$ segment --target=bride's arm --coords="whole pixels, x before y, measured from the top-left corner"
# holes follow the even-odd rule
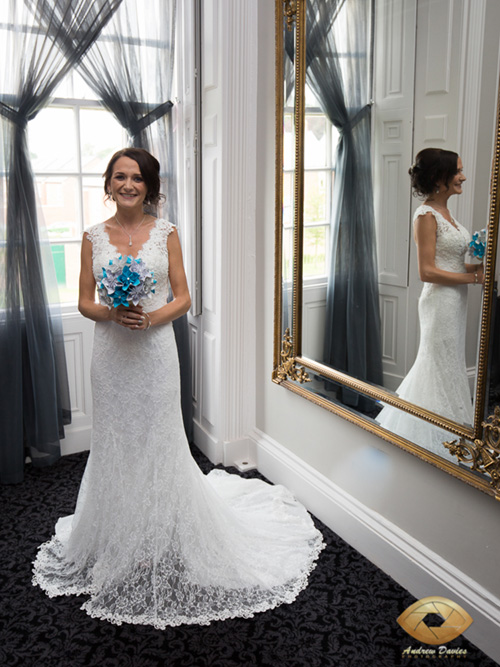
[[[482,262],[479,264],[467,264],[466,262],[465,266],[467,271],[473,273],[484,273],[484,266]]]
[[[78,309],[82,315],[96,322],[105,321],[113,321],[127,328],[137,329],[138,328],[142,329],[147,327],[147,321],[141,313],[142,308],[133,306],[126,308],[122,306],[115,308],[110,308],[95,302],[96,290],[96,285],[93,273],[92,264],[92,244],[86,233],[84,233],[81,251],[81,265],[79,287],[79,294]]]
[[[448,271],[438,268],[435,263],[436,241],[436,231],[437,225],[434,217],[431,213],[427,213],[418,217],[415,222],[414,229],[415,239],[417,246],[417,252],[419,273],[420,279],[424,282],[428,282],[442,285],[455,286],[453,285],[482,283],[485,275],[481,272],[465,272],[461,273]]]
[[[168,235],[167,245],[169,260],[169,279],[174,299],[164,306],[147,314],[151,322],[151,326],[156,326],[170,322],[184,315],[189,309],[191,305],[191,300],[183,264],[182,251],[178,234],[176,228]]]

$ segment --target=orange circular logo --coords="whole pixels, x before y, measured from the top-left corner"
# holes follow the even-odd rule
[[[448,599],[439,597],[426,597],[416,602],[409,607],[398,617],[397,622],[409,635],[421,642],[432,645],[443,644],[453,640],[465,631],[473,622],[472,617],[458,604]],[[430,614],[437,615],[443,619],[443,624],[436,626],[429,626],[426,621],[426,617]]]

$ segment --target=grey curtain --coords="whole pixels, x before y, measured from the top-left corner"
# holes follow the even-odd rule
[[[324,363],[359,379],[382,385],[382,367],[376,243],[371,172],[370,83],[371,2],[367,0],[331,0],[327,3],[322,0],[309,0],[307,6],[307,25],[306,80],[332,124],[339,130],[340,136],[337,151],[331,213],[331,260],[327,293]],[[346,404],[369,410],[372,401],[344,388],[340,399]]]
[[[73,0],[12,0],[1,9],[6,20],[1,27],[0,41],[3,65],[0,74],[0,130],[2,153],[0,158],[3,202],[0,235],[0,372],[1,382],[0,405],[0,480],[4,483],[22,482],[25,454],[30,455],[34,465],[43,466],[53,463],[60,455],[60,438],[64,436],[64,425],[70,422],[70,404],[61,323],[54,306],[49,304],[48,292],[52,290],[53,263],[48,242],[39,236],[40,223],[26,134],[27,125],[48,102],[53,91],[70,69],[78,63],[117,7],[121,0],[96,0],[91,3]],[[45,15],[51,27],[50,37],[39,25],[40,14]],[[60,51],[59,43],[65,40],[71,43],[72,58]]]

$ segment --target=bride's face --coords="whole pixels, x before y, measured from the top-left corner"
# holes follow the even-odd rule
[[[111,195],[118,207],[129,209],[138,209],[142,210],[143,203],[147,193],[147,186],[142,176],[138,163],[134,160],[126,156],[122,156],[115,162],[110,182],[110,187]]]
[[[463,193],[462,185],[466,178],[463,172],[463,165],[462,161],[460,157],[458,157],[457,162],[457,171],[455,175],[449,180],[447,184],[442,181],[437,182],[438,187],[441,192],[445,192],[448,197],[455,194],[459,195]]]
[[[461,194],[463,190],[462,189],[462,185],[466,178],[463,172],[463,166],[462,161],[460,157],[458,157],[457,164],[457,172],[455,176],[451,180],[448,185],[451,191],[451,194]]]

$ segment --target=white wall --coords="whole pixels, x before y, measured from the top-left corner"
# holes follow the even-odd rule
[[[445,570],[453,572],[457,599],[460,580],[472,591],[476,589],[480,594],[471,613],[476,620],[466,636],[499,660],[497,634],[500,624],[500,578],[496,558],[500,550],[500,503],[446,473],[278,386],[271,381],[273,324],[274,228],[274,68],[269,65],[274,59],[274,4],[268,0],[258,0],[258,114],[257,131],[256,296],[258,305],[256,327],[256,440],[277,444],[276,448],[283,461],[288,455],[292,468],[299,457],[308,471],[318,471],[333,488],[381,525],[388,525],[435,563],[445,563]],[[416,595],[436,595],[439,583],[424,593],[418,565],[410,562],[401,570],[396,552],[381,562],[377,549],[370,554],[370,542],[364,539],[362,530],[348,533],[349,521],[336,524],[333,510],[329,522],[325,503],[323,520],[390,574],[403,583]],[[284,464],[280,468],[270,464],[267,456],[259,451],[260,468],[278,482],[288,477],[296,495],[307,497],[305,488]],[[480,619],[482,606],[488,619]]]

